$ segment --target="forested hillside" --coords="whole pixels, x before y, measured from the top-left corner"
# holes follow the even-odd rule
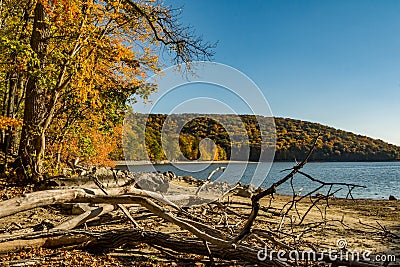
[[[163,160],[167,159],[161,144],[161,132],[167,135],[177,134],[170,128],[181,128],[178,138],[180,144],[163,144],[171,147],[167,148],[168,159],[183,159],[178,156],[179,149],[186,158],[208,160],[212,159],[221,160],[233,159],[238,160],[247,160],[231,154],[231,151],[237,151],[244,147],[250,147],[250,161],[263,160],[263,155],[260,156],[260,145],[261,139],[268,144],[273,144],[272,133],[273,120],[269,118],[247,115],[240,115],[238,120],[237,115],[229,115],[193,116],[193,114],[179,114],[168,116],[168,121],[163,125],[168,115],[158,114],[146,115],[136,114],[131,125],[126,129],[125,144],[129,146],[129,150],[125,154],[129,160],[139,160],[144,158],[143,154],[147,152],[151,160]],[[285,118],[275,118],[276,130],[276,149],[275,160],[282,161],[290,161],[302,159],[307,152],[314,139],[320,131],[321,137],[311,158],[314,161],[392,161],[400,159],[400,147],[378,140],[315,123]],[[216,146],[213,154],[207,153],[200,154],[200,151],[210,151],[206,149],[202,150],[202,146],[207,146],[207,142],[200,142],[206,138],[213,140]],[[260,135],[260,125],[264,130],[264,136]],[[139,140],[146,140],[140,144]],[[230,149],[234,146],[238,149]],[[244,124],[244,129],[240,122]]]

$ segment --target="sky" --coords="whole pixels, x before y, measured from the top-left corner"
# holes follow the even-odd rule
[[[196,0],[172,0],[165,2],[177,8],[182,6],[183,10],[180,22],[190,26],[207,41],[218,42],[213,61],[228,65],[242,72],[255,82],[264,95],[274,116],[294,118],[318,123],[384,140],[390,143],[400,145],[400,1],[337,0],[333,1],[280,1]],[[214,95],[224,98],[223,90],[211,90],[210,85],[204,87],[203,93],[192,93],[202,91],[201,86],[197,85],[186,93],[189,97],[206,96],[208,91],[215,91]],[[168,113],[167,105],[159,105],[158,112]],[[245,108],[237,112],[247,113]],[[183,91],[176,94],[181,96]]]

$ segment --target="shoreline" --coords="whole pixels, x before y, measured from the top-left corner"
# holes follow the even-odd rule
[[[158,166],[163,171],[170,170],[174,165],[169,164],[177,164],[175,167],[179,169],[180,164],[182,169],[186,164],[195,164],[192,166],[196,166],[196,164],[202,164],[208,168],[211,166],[217,167],[226,164],[230,163],[235,164],[243,164],[248,163],[243,161],[195,161],[194,162],[188,161],[182,161],[168,162],[168,161],[153,163],[150,161],[130,161],[128,162],[122,161],[117,162],[116,168],[127,170],[131,165],[131,171],[135,172],[136,167],[143,171],[152,166],[158,170]],[[384,192],[377,193],[373,190],[366,190],[367,193],[361,192],[355,195],[353,199],[363,200],[380,201],[385,200],[389,200],[389,197],[393,196],[400,201],[400,195],[396,194],[393,190],[384,190]],[[324,168],[322,164],[337,163],[335,162],[311,162],[312,165],[316,166],[320,165],[322,166],[314,168]],[[192,177],[197,180],[201,180],[206,179],[202,176],[198,177],[193,176],[193,174],[187,174],[178,172],[177,175],[187,175]],[[284,166],[280,165],[283,162],[274,162],[273,164],[277,163],[278,165],[275,165],[275,168],[283,168],[287,168],[288,163]],[[357,166],[366,166],[373,162],[358,162],[362,164]],[[347,167],[346,163],[355,163],[353,162],[338,162],[338,164],[343,163],[343,167]],[[255,167],[258,162],[248,162],[250,164]],[[341,195],[333,198],[344,199],[345,197]],[[396,170],[400,165],[395,164]],[[279,194],[285,195],[283,191]],[[295,162],[292,162],[294,167]],[[381,164],[385,166],[385,163]],[[201,165],[200,168],[204,168]],[[246,185],[248,183],[243,183]],[[264,188],[264,186],[260,186]]]
[[[151,165],[158,165],[179,164],[213,164],[211,163],[218,164],[226,164],[230,163],[239,164],[245,164],[243,163],[254,164],[258,163],[260,162],[240,161],[231,161],[227,160],[215,161],[169,161],[165,160],[157,162],[154,162],[146,160],[141,160],[143,161],[116,161],[114,162],[116,166],[126,166]]]
[[[196,160],[190,161],[172,161],[164,160],[155,162],[148,160],[138,160],[126,161],[120,160],[122,161],[114,161],[115,166],[128,166],[153,165],[157,165],[180,164],[227,164],[231,163],[236,164],[256,164],[264,162],[250,161],[246,161],[232,160],[234,161],[226,160],[203,161]],[[388,162],[386,163],[400,162],[400,161],[310,161],[306,164],[323,163],[383,163]],[[271,163],[291,163],[295,164],[295,161],[274,161]]]
[[[344,239],[350,251],[372,251],[373,254],[398,255],[400,251],[400,246],[396,239],[391,237],[390,233],[399,235],[400,228],[398,224],[398,218],[400,214],[400,201],[351,199],[329,198],[329,206],[323,200],[319,204],[319,208],[308,209],[314,203],[308,198],[297,204],[296,209],[291,210],[286,219],[282,219],[281,210],[293,200],[292,196],[275,194],[272,202],[269,198],[260,199],[261,207],[268,207],[268,210],[260,209],[259,214],[260,218],[254,221],[254,229],[260,231],[281,225],[282,229],[290,233],[294,229],[299,232],[304,230],[303,225],[299,226],[290,224],[290,218],[299,218],[307,213],[304,222],[308,229],[314,229],[314,231],[305,231],[303,237],[306,242],[312,242],[324,248],[336,248],[337,240]],[[6,229],[13,222],[18,222],[24,228],[33,227],[46,219],[52,223],[58,223],[65,220],[65,215],[47,209],[41,208],[35,210],[33,219],[26,220],[27,217],[32,216],[32,211],[26,211],[6,217],[0,219],[0,228]],[[237,214],[246,216],[251,210],[251,198],[235,195],[221,199],[222,204],[228,204],[232,212],[228,218],[232,224],[242,220]],[[132,216],[139,225],[145,229],[154,231],[177,232],[182,230],[174,224],[160,220],[155,222],[153,216],[145,216],[139,212],[132,212]],[[132,227],[132,222],[116,220],[102,226],[101,230],[109,230],[128,229]],[[208,218],[214,219],[218,222],[219,216],[224,213],[207,213]],[[97,225],[89,225],[86,231],[99,230]],[[8,190],[1,190],[0,198],[7,195]],[[326,210],[325,217],[321,218],[321,213],[319,209]],[[3,254],[1,260],[5,261],[8,254]],[[375,230],[371,230],[370,226],[376,226]],[[384,230],[380,230],[381,225],[385,227]],[[73,250],[77,253],[81,252],[78,250]],[[50,249],[48,253],[54,253]],[[24,194],[21,189],[20,194]]]

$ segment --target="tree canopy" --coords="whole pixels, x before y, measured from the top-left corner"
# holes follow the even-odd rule
[[[83,155],[91,159],[94,163],[106,160],[106,156],[117,143],[116,135],[120,135],[120,128],[128,97],[134,94],[144,98],[154,90],[152,86],[145,83],[146,77],[159,71],[167,63],[159,58],[165,51],[174,63],[186,63],[191,61],[209,59],[212,55],[212,44],[206,43],[189,28],[179,23],[180,9],[175,9],[155,0],[99,0],[5,0],[0,2],[0,50],[1,54],[0,75],[0,96],[2,120],[1,146],[5,154],[18,154],[14,166],[26,179],[41,180],[44,173],[57,169],[61,159],[66,159],[71,156]],[[21,130],[21,124],[15,124],[14,120],[23,122]]]

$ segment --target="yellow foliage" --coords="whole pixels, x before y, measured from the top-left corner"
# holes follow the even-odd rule
[[[0,115],[0,130],[5,130],[9,128],[10,127],[18,128],[22,127],[22,120],[20,119],[16,119]]]

